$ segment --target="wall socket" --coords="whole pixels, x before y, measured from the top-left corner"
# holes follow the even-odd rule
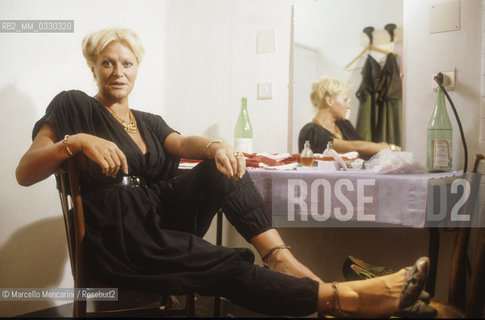
[[[443,81],[443,85],[446,90],[449,91],[453,91],[455,87],[455,68],[450,68],[452,69],[447,69],[446,71],[438,71],[433,73],[433,86],[432,84],[433,91],[436,91],[438,86],[434,79],[435,76],[440,72],[444,75]]]

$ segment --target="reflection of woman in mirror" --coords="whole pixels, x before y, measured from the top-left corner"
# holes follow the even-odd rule
[[[337,79],[328,78],[324,78],[312,84],[312,92],[310,96],[312,103],[316,110],[316,114],[312,122],[306,124],[300,131],[298,140],[299,152],[303,149],[305,141],[310,141],[310,145],[313,151],[317,153],[323,152],[326,148],[329,141],[333,141],[333,148],[338,152],[342,153],[352,151],[356,151],[363,156],[371,156],[384,149],[399,150],[399,147],[385,143],[376,143],[363,141],[349,120],[346,119],[346,114],[350,107],[349,102],[350,87],[345,83]]]
[[[89,35],[83,42],[85,56],[98,86],[98,93],[93,97],[77,90],[65,91],[54,98],[45,115],[35,126],[33,144],[20,161],[16,174],[20,185],[31,185],[48,177],[69,158],[78,155],[88,158],[88,167],[80,173],[86,220],[86,238],[91,276],[115,284],[125,284],[162,293],[182,293],[193,292],[226,297],[236,303],[257,312],[279,315],[307,315],[313,312],[338,309],[372,315],[388,314],[415,304],[422,290],[429,263],[427,258],[419,259],[413,268],[368,280],[334,283],[325,283],[295,259],[272,225],[268,210],[245,169],[245,158],[224,143],[199,137],[185,137],[171,129],[161,117],[132,109],[128,99],[134,85],[143,50],[136,34],[127,29],[107,29]],[[202,239],[218,207],[222,208],[226,216],[247,241],[253,244],[267,267],[255,266],[253,252],[246,248],[231,248],[213,245]],[[174,178],[180,156],[204,160],[200,165]],[[138,183],[121,183],[127,175],[137,179]]]

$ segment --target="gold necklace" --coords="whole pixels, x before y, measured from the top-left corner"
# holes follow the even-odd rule
[[[335,136],[336,139],[342,139],[342,135],[338,127],[338,126],[335,125],[335,132],[333,133],[324,126],[317,120],[316,119],[312,119],[312,121],[313,123],[318,125],[326,129]]]
[[[334,135],[336,138],[337,139],[342,139],[342,135],[340,129],[336,124],[335,127],[335,131]]]
[[[125,121],[118,116],[109,108],[107,108],[110,113],[117,119],[124,128],[127,133],[133,134],[137,132],[137,125],[136,120],[132,114],[132,112],[133,111],[129,110],[129,115],[130,121],[128,122]]]
[[[108,111],[113,115],[124,128],[127,133],[133,134],[137,132],[137,125],[136,120],[133,115],[131,109],[129,109],[129,117],[130,121],[128,122],[125,121],[118,116],[108,107],[102,103],[100,99],[98,94],[97,93],[94,97],[94,98],[103,104]]]

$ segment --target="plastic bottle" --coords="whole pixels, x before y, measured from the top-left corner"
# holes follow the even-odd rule
[[[251,124],[249,118],[247,110],[247,98],[242,96],[241,103],[241,108],[240,113],[238,117],[234,133],[234,147],[238,150],[247,153],[253,153],[253,132]]]
[[[428,125],[427,136],[427,168],[429,172],[438,172],[451,171],[452,165],[452,126],[447,111],[443,92],[438,86],[436,102],[431,118]]]

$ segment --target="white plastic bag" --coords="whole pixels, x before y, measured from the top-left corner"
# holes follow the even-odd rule
[[[365,163],[365,167],[370,170],[376,173],[390,173],[394,174],[403,173],[423,173],[427,171],[414,157],[413,152],[400,152],[392,151],[387,149],[381,151],[375,155]]]

